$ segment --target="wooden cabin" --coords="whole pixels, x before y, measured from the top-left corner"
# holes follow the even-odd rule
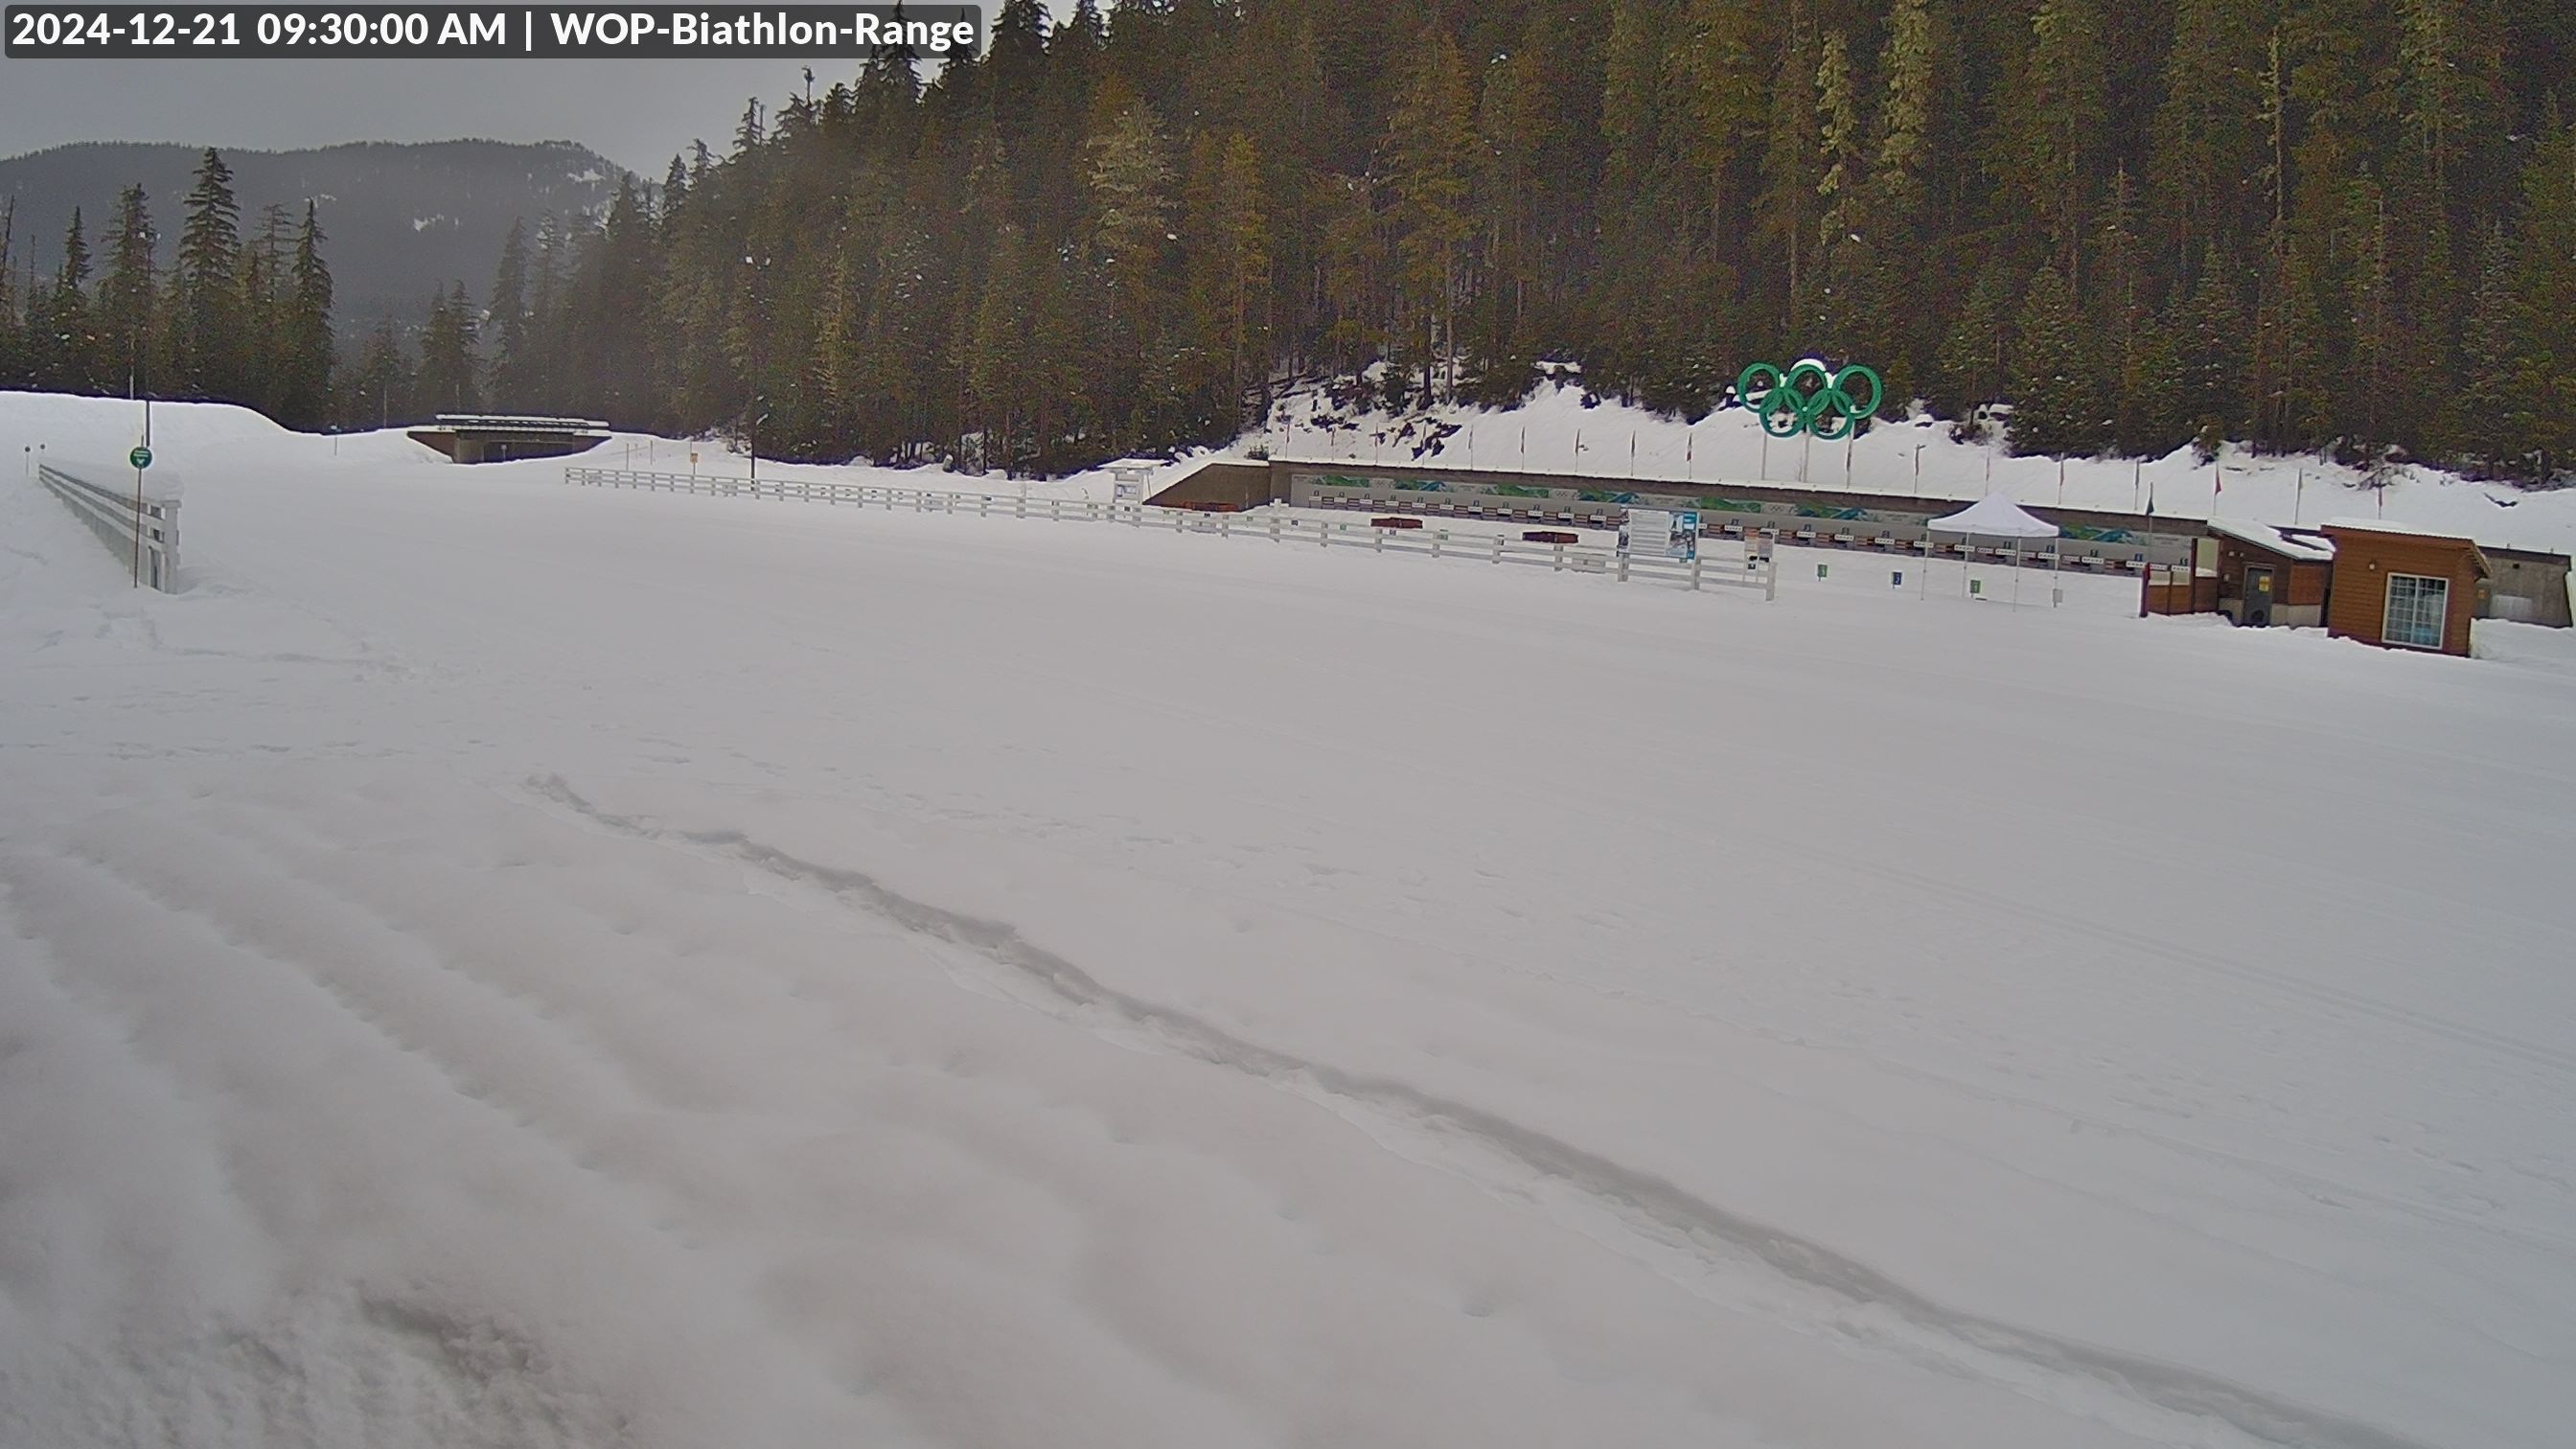
[[[2334,566],[2326,622],[2329,633],[2387,647],[2420,649],[2464,656],[2470,653],[2471,620],[2491,565],[2474,541],[2466,537],[2370,520],[2335,520],[2320,530],[2334,545]]]
[[[2335,544],[2320,534],[2231,519],[2213,519],[2208,523],[2217,544],[2216,610],[2243,627],[2314,627],[2324,623],[2336,555]]]

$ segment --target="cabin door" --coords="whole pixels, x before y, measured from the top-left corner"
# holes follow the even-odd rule
[[[2276,569],[2265,565],[2254,565],[2246,568],[2243,622],[2250,626],[2265,627],[2270,626],[2275,598]]]

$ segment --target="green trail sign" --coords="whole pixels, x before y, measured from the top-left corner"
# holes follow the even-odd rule
[[[138,445],[129,452],[129,461],[136,470],[140,471],[148,468],[154,456],[148,447]]]

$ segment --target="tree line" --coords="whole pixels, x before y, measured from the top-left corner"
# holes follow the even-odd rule
[[[177,244],[166,271],[160,263],[160,237],[144,188],[129,186],[94,230],[76,208],[69,219],[59,265],[50,279],[13,265],[18,223],[13,202],[0,202],[0,386],[67,392],[226,401],[252,406],[290,426],[317,429],[336,416],[331,274],[321,251],[325,238],[310,201],[299,220],[282,206],[268,206],[245,234],[228,164],[212,149],[204,153],[187,196]]]
[[[436,301],[415,362],[389,324],[362,348],[341,392],[383,405],[594,413],[630,427],[746,436],[768,454],[1061,471],[1116,454],[1223,440],[1260,421],[1289,380],[1324,380],[1340,402],[1509,404],[1552,363],[1576,365],[1591,392],[1692,418],[1726,405],[1743,364],[1811,356],[1875,364],[1896,395],[2026,452],[2160,454],[2193,442],[2436,461],[2532,481],[2565,474],[2576,455],[2576,141],[2561,110],[2576,42],[2576,0],[1986,0],[1128,0],[1114,8],[1004,0],[983,53],[939,66],[887,50],[841,81],[747,110],[729,146],[675,157],[659,187],[627,181],[605,213],[515,229],[481,305],[453,284]]]
[[[1895,393],[2028,452],[2161,454],[2194,441],[2431,460],[2534,479],[2576,460],[2576,140],[2561,112],[2576,35],[2568,0],[2142,0],[1160,0],[1050,15],[1034,0],[1006,0],[984,53],[925,76],[911,55],[878,55],[851,80],[750,110],[723,155],[702,147],[564,238],[501,315],[533,400],[659,429],[740,431],[789,456],[935,459],[1036,470],[1229,437],[1262,417],[1286,378],[1323,378],[1399,407],[1452,399],[1503,405],[1527,393],[1543,360],[1578,364],[1591,391],[1690,417],[1724,405],[1745,362],[1815,356],[1876,364]]]

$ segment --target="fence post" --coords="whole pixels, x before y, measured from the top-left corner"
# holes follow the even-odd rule
[[[1015,517],[1025,519],[1027,515],[1027,495],[1023,493],[1017,497]]]
[[[1373,527],[1373,550],[1383,554],[1386,534],[1389,530]]]
[[[1491,562],[1497,565],[1502,561],[1505,540],[1503,535],[1495,533],[1492,537],[1492,555]]]
[[[1766,601],[1776,600],[1776,590],[1779,562],[1776,553],[1766,558],[1765,583],[1765,595]]]
[[[1230,513],[1219,514],[1220,520],[1220,537],[1230,538]]]
[[[1268,523],[1269,535],[1272,542],[1279,542],[1281,537],[1279,515],[1274,511],[1269,518]]]
[[[1050,497],[1049,502],[1049,521],[1060,521],[1060,498]]]
[[[978,517],[989,515],[990,495],[979,495],[979,504]]]
[[[1693,591],[1701,591],[1701,561],[1695,548],[1690,569],[1690,586]]]
[[[1184,513],[1176,508],[1171,514],[1175,533],[1184,532]],[[1142,514],[1142,506],[1140,503],[1138,510],[1140,518]]]
[[[1434,530],[1432,541],[1431,556],[1435,558],[1441,557],[1443,544],[1447,536],[1447,530]]]
[[[1617,556],[1617,565],[1616,576],[1618,581],[1625,582],[1629,580],[1629,554],[1622,549]]]
[[[1562,571],[1565,563],[1565,552],[1563,543],[1551,544],[1552,558],[1552,571]]]

